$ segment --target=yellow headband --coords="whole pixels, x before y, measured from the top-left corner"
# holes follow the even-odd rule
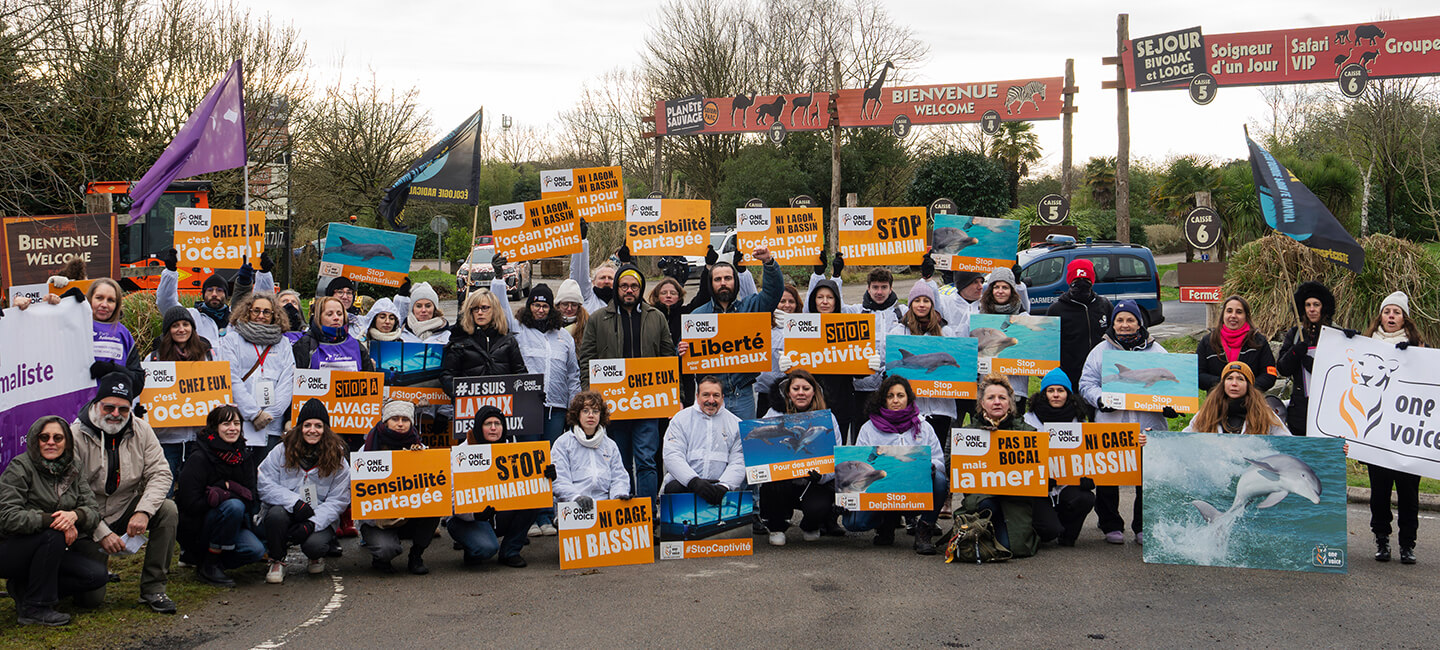
[[[619,279],[626,277],[628,275],[633,275],[639,284],[640,283],[643,287],[644,281],[643,276],[634,268],[622,271],[616,280],[618,286]]]

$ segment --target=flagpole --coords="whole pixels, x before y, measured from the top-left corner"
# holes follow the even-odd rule
[[[248,170],[249,163],[248,154],[242,171],[243,181],[242,179],[243,186],[242,192],[243,200],[243,210],[245,214],[245,221],[244,240],[247,244],[247,250],[250,239],[249,193]],[[255,252],[252,249],[251,253]]]

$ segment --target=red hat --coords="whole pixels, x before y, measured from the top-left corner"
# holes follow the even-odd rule
[[[1095,273],[1093,263],[1086,259],[1078,258],[1071,261],[1067,267],[1066,276],[1067,285],[1073,283],[1076,279],[1081,278],[1087,279],[1093,284],[1095,280]]]

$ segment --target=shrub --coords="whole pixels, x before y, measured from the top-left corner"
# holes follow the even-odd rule
[[[1116,240],[1115,210],[1087,209],[1072,209],[1064,224],[1077,227],[1081,242],[1086,237],[1092,237],[1096,240]],[[1028,247],[1030,226],[1043,225],[1039,220],[1036,206],[1028,206],[1010,210],[1002,217],[1021,221],[1018,245],[1023,249]],[[1146,245],[1147,241],[1144,229],[1134,227],[1132,222],[1131,237],[1132,243]]]
[[[456,294],[456,282],[455,275],[436,270],[417,270],[409,274],[412,283],[428,282],[442,299],[454,298]]]
[[[135,343],[135,353],[143,357],[151,352],[160,334],[163,318],[156,305],[154,292],[136,292],[127,294],[123,299],[122,304],[121,322],[131,333]],[[181,305],[192,306],[196,299],[194,294],[180,294]]]
[[[1393,291],[1403,290],[1410,298],[1411,317],[1426,342],[1431,345],[1440,340],[1440,286],[1434,282],[1440,275],[1440,262],[1422,246],[1386,235],[1372,235],[1359,240],[1366,254],[1363,272],[1357,274],[1330,262],[1285,235],[1272,234],[1243,246],[1229,258],[1224,293],[1242,295],[1251,303],[1253,324],[1261,331],[1273,335],[1280,334],[1298,322],[1292,296],[1296,286],[1305,281],[1320,281],[1330,288],[1337,300],[1335,326],[1364,330],[1374,318],[1383,299]]]
[[[1167,224],[1144,225],[1145,241],[1155,254],[1177,253],[1184,252],[1185,244],[1181,227]]]

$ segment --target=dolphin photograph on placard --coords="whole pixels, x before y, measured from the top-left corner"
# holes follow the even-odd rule
[[[794,475],[804,476],[808,471],[789,472],[790,467],[800,468],[795,464],[814,459],[831,459],[836,444],[834,420],[829,409],[753,420],[745,420],[740,423],[741,444],[747,470],[747,477],[752,484],[788,478]],[[829,473],[830,469],[828,462],[821,473]],[[764,472],[759,474],[757,468],[764,468]]]
[[[905,377],[919,397],[973,398],[977,376],[977,339],[964,337],[892,335],[885,338],[885,369],[888,374]]]
[[[928,446],[841,446],[835,448],[836,466],[835,488],[837,492],[875,493],[923,493],[931,490],[931,453]]]
[[[411,342],[370,340],[368,344],[368,351],[376,370],[384,373],[386,386],[409,386],[422,382],[439,378],[442,371],[444,345]]]
[[[416,236],[412,234],[386,231],[338,223],[332,223],[327,228],[323,261],[349,266],[404,274],[410,272],[410,264],[414,253]]]
[[[1181,413],[1195,413],[1199,408],[1198,365],[1194,354],[1125,351],[1109,349],[1104,351],[1101,361],[1101,399],[1109,407],[1124,410],[1159,412],[1168,406]]]
[[[970,319],[970,336],[976,339],[981,375],[991,370],[1004,374],[1043,376],[1047,372],[1059,366],[1060,328],[1058,317],[1035,316],[1028,314],[971,314]]]
[[[1144,562],[1156,563],[1341,573],[1347,572],[1346,471],[1342,440],[1328,438],[1168,432],[1150,432],[1142,466],[1144,490],[1143,517],[1145,524]]]
[[[756,511],[753,492],[748,491],[733,491],[725,493],[719,504],[712,504],[696,494],[690,493],[664,494],[660,496],[658,526],[661,541],[690,541],[706,539],[747,538],[751,535],[750,525],[755,521]]]
[[[998,266],[1010,267],[1016,261],[1016,246],[1019,235],[1019,222],[1015,220],[956,215],[936,214],[934,218],[934,228],[931,238],[932,254],[939,268],[950,270],[970,270],[984,272]]]

